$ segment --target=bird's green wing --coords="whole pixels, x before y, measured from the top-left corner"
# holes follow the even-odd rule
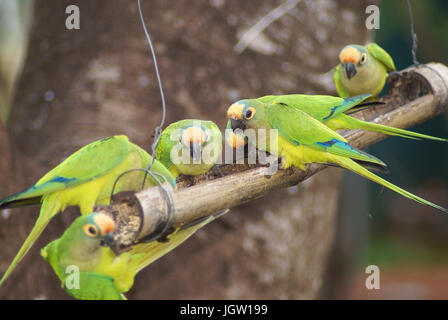
[[[44,260],[51,265],[58,277],[62,280],[65,276],[65,270],[61,272],[57,258],[57,254],[58,246],[59,243],[61,238],[59,238],[54,240],[41,249],[40,253]]]
[[[328,152],[337,155],[385,166],[384,162],[377,158],[353,147],[349,145],[345,139],[336,132],[330,129],[322,123],[303,112],[295,108],[285,104],[271,104],[266,111],[267,120],[272,127],[278,130],[279,135],[290,142],[295,145],[304,145],[319,150]]]
[[[346,111],[345,114],[348,115],[359,112],[372,107],[384,105],[386,103],[379,101],[367,101],[369,102],[364,102]]]
[[[211,161],[214,160],[213,165],[217,160],[222,152],[223,141],[222,138],[222,133],[218,126],[213,122],[211,121],[204,121],[205,127],[207,131],[208,139],[209,139],[207,143],[206,144],[206,148],[210,148],[210,150],[213,150],[213,154],[209,160]]]
[[[168,128],[164,130],[164,131],[160,137],[160,139],[157,145],[156,151],[155,154],[156,159],[162,163],[165,167],[169,169],[173,164],[171,160],[171,156],[170,154],[173,146],[176,142],[172,141],[170,136],[172,131]]]
[[[293,94],[289,95],[267,96],[256,99],[267,104],[271,104],[275,103],[280,104],[284,104],[298,109],[306,113],[321,122],[328,120],[358,105],[362,102],[371,97],[370,93],[347,98],[343,98],[324,95],[314,95]]]
[[[6,198],[0,201],[0,209],[20,204],[20,202],[27,201],[34,199],[39,202],[41,196],[57,191],[78,185],[94,179],[110,171],[124,160],[129,154],[131,150],[131,144],[125,135],[109,137],[92,143],[82,148],[70,156],[43,177],[33,186],[21,192]]]
[[[114,279],[112,277],[97,273],[89,272],[79,272],[79,283],[76,283],[76,277],[72,274],[73,279],[63,281],[64,289],[65,289],[68,294],[77,299],[86,300],[123,300],[123,295],[119,292],[114,283]],[[68,282],[67,284],[64,282]]]
[[[335,69],[333,76],[334,81],[338,95],[343,98],[348,97],[350,96],[349,92],[344,88],[341,82],[340,77],[340,70],[341,66],[342,65],[338,64]]]
[[[385,50],[375,43],[371,43],[366,46],[370,54],[385,65],[388,71],[395,71],[395,67],[394,62],[392,58]]]
[[[11,204],[15,205],[19,204],[23,201],[40,200],[44,195],[46,198],[42,205],[39,216],[35,224],[27,238],[0,280],[0,287],[29,250],[53,216],[61,209],[60,196],[62,195],[54,192],[72,187],[91,180],[106,173],[111,170],[127,157],[130,151],[130,144],[126,136],[114,136],[89,144],[73,154],[55,168],[48,173],[33,186],[25,191],[9,197],[0,202],[0,209],[7,207]]]
[[[175,178],[165,165],[156,159],[155,158],[150,171],[158,175],[154,175],[154,178],[150,175],[147,176],[149,182],[153,185],[157,185],[160,183],[164,183],[166,178],[166,181],[174,188],[176,188],[176,180]],[[151,162],[152,158],[146,151],[142,149],[138,146],[132,143],[130,144],[134,149],[139,151],[141,159],[143,159],[143,163],[147,163],[148,166]],[[149,187],[148,186],[145,182],[145,187]],[[165,177],[165,179],[161,177],[159,175]]]

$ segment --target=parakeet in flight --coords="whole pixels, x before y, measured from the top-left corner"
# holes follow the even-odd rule
[[[307,163],[334,164],[352,171],[415,201],[435,208],[447,212],[445,208],[432,203],[396,186],[367,170],[362,164],[366,164],[370,167],[386,168],[386,164],[379,159],[367,153],[350,146],[344,138],[321,122],[302,111],[285,103],[265,103],[255,100],[240,100],[229,107],[227,111],[227,117],[230,121],[232,130],[242,129],[245,133],[247,129],[255,129],[256,143],[257,149],[267,151],[281,158],[283,169],[293,166],[305,171]],[[272,150],[271,146],[270,135],[266,135],[265,145],[259,143],[259,133],[268,131],[273,128],[278,133],[277,150]],[[257,129],[266,129],[261,132]]]
[[[388,75],[388,71],[395,71],[395,66],[392,58],[385,50],[375,43],[371,43],[365,46],[357,45],[348,45],[342,49],[339,55],[340,64],[337,65],[334,72],[334,80],[339,97],[349,97],[364,94],[370,94],[374,97],[378,96],[385,84]]]
[[[16,207],[31,204],[42,204],[39,216],[32,230],[0,281],[0,286],[14,269],[31,247],[53,216],[69,206],[79,206],[81,214],[91,213],[95,204],[109,204],[110,198],[115,181],[120,175],[129,170],[146,168],[151,162],[152,158],[147,152],[129,141],[125,135],[117,135],[93,142],[74,153],[40,179],[36,184],[23,191],[8,197],[0,201],[0,209]],[[141,189],[143,181],[144,172],[136,171],[122,175],[115,186],[113,194],[124,191],[136,191]],[[150,170],[166,177],[172,187],[176,185],[175,179],[165,167],[156,160]],[[145,187],[158,183],[148,175]],[[160,183],[165,182],[162,177],[157,177]]]
[[[222,135],[220,130],[216,124],[211,121],[198,120],[194,119],[186,119],[171,124],[163,131],[155,153],[156,159],[168,168],[172,174],[176,177],[180,174],[194,176],[206,173],[211,169],[221,155],[222,149]]]
[[[123,293],[127,292],[133,285],[135,275],[141,270],[175,248],[197,231],[208,223],[215,219],[212,215],[188,226],[178,228],[175,232],[167,236],[167,242],[154,241],[147,243],[138,244],[128,251],[115,255],[111,249],[104,245],[109,241],[105,239],[113,234],[115,222],[108,216],[102,213],[90,213],[78,217],[66,230],[60,238],[53,241],[41,250],[41,254],[54,270],[66,292],[75,298],[86,300],[113,300],[126,299]]]

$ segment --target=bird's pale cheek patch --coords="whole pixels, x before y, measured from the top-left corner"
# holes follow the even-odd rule
[[[227,112],[227,118],[230,119],[240,120],[241,118],[244,106],[243,104],[237,103],[233,103],[229,108]]]
[[[339,56],[340,62],[344,64],[345,63],[351,62],[355,64],[360,60],[361,56],[358,50],[352,47],[348,47],[350,48],[347,48],[342,51]]]

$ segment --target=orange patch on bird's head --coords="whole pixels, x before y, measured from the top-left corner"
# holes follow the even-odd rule
[[[230,132],[227,139],[227,144],[231,147],[235,149],[239,148],[245,145],[245,140],[243,135],[239,134],[235,134],[234,132]]]
[[[187,145],[189,145],[195,143],[203,144],[206,140],[206,134],[200,127],[192,126],[185,129],[182,133],[182,142]]]
[[[341,63],[344,64],[350,62],[356,64],[360,60],[361,56],[359,50],[353,47],[345,47],[340,53],[339,58]]]
[[[244,104],[236,102],[229,107],[227,111],[227,117],[228,119],[241,120],[244,107],[245,107]]]
[[[110,217],[105,214],[100,213],[100,214],[95,215],[93,221],[94,219],[95,224],[100,228],[101,235],[104,235],[108,233],[113,232],[115,228],[115,224],[114,221]]]

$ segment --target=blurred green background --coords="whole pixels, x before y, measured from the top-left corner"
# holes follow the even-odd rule
[[[435,210],[416,205],[372,183],[361,182],[362,178],[347,172],[344,194],[350,193],[350,185],[366,184],[369,216],[367,222],[355,216],[361,210],[359,205],[351,208],[352,214],[341,213],[345,219],[353,220],[339,223],[345,230],[338,230],[339,237],[345,237],[341,245],[347,248],[356,248],[359,253],[352,269],[352,278],[366,278],[365,267],[372,264],[380,266],[382,290],[366,290],[363,281],[351,281],[357,283],[354,287],[346,286],[347,281],[342,281],[332,292],[343,286],[345,292],[338,297],[367,298],[429,298],[444,299],[448,298],[448,290],[443,287],[448,269],[448,218]],[[386,176],[388,180],[431,201],[448,207],[448,144],[426,141],[415,141],[393,137],[385,140],[369,148],[369,152],[377,155],[390,166],[391,173]],[[417,58],[420,63],[439,62],[448,65],[448,0],[433,0],[431,1],[411,1],[418,42]],[[398,71],[412,65],[410,25],[407,5],[405,0],[382,1],[380,7],[380,30],[375,31],[374,40],[392,55]],[[442,115],[410,129],[411,130],[440,137],[448,138],[447,115]],[[351,207],[346,200],[342,210]],[[342,233],[347,231],[353,233],[346,238]],[[349,243],[361,239],[361,244]],[[350,231],[348,225],[356,229]]]

